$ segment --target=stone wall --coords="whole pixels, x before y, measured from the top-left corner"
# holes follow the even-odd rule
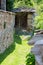
[[[34,18],[34,13],[28,13],[27,18],[27,30],[32,31],[32,30],[34,27],[33,28]]]
[[[13,41],[13,32],[15,21],[15,15],[14,17],[15,14],[11,12],[1,11],[0,12],[0,53],[2,53],[6,50],[5,49],[9,47]]]

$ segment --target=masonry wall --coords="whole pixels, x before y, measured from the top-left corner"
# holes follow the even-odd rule
[[[1,11],[0,12],[0,53],[3,53],[5,50],[7,48],[12,44],[13,40],[13,36],[14,30],[13,32],[14,28],[15,18],[14,14],[15,16],[15,14],[11,12]]]
[[[32,13],[28,13],[27,18],[27,29],[28,31],[32,31],[34,27],[33,28],[34,18],[34,14]]]

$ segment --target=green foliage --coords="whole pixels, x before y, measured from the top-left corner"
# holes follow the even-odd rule
[[[6,0],[6,7],[8,11],[10,11],[14,8],[13,7],[14,0]]]
[[[33,7],[34,3],[34,1],[32,0],[7,0],[6,3],[7,1],[6,5],[7,3],[6,7],[7,5],[7,10],[11,11],[13,8],[24,7]]]
[[[27,61],[26,65],[35,65],[35,56],[31,53],[30,52],[27,56],[27,58],[26,63]]]
[[[42,13],[43,11],[43,4],[40,4],[39,8],[39,12]]]
[[[38,29],[43,29],[43,13],[40,14],[40,15],[35,18],[35,27]]]
[[[23,6],[21,7],[25,6],[25,2],[21,1],[18,1],[18,4],[16,1],[14,4],[14,8],[17,8]]]
[[[7,0],[7,4],[6,7],[7,5],[7,10],[11,11],[13,8],[24,7],[29,7],[27,8],[35,6],[34,5],[34,1],[32,0]]]
[[[33,7],[34,3],[32,0],[15,0],[14,4],[14,8],[23,7],[27,7],[30,8],[28,7]]]
[[[35,23],[34,21],[35,25],[35,28],[38,29],[43,29],[43,0],[35,0],[35,2],[34,2],[36,6],[35,5],[37,17],[36,15],[35,19]]]

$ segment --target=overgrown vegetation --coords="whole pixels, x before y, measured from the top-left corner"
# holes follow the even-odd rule
[[[32,0],[7,0],[7,10],[10,10],[14,8],[23,7],[28,7],[29,8],[34,6],[34,1]]]
[[[34,5],[32,0],[19,0],[17,1],[15,0],[14,4],[14,8],[23,7],[28,7],[29,8],[34,6],[32,5]]]
[[[35,58],[34,54],[30,53],[25,57],[27,58],[26,62],[27,60],[26,65],[35,65]]]
[[[35,23],[34,21],[36,29],[43,29],[43,0],[35,0],[35,3],[36,7],[35,5],[37,17],[36,15],[35,19]]]
[[[21,36],[16,34],[14,36],[14,41],[12,45],[7,49],[5,51],[3,54],[0,54],[0,65],[28,65],[30,64],[28,63],[33,63],[29,65],[32,65],[33,64],[34,65],[34,55],[30,53],[31,48],[32,47],[27,44],[27,39],[24,39],[23,41],[24,35]]]
[[[35,65],[34,61],[35,62],[34,55],[33,54],[28,54],[28,53],[31,47],[26,44],[27,41],[26,40],[23,41],[23,40],[21,40],[21,38],[18,35],[15,37],[15,40],[16,42],[13,43],[18,43],[18,44],[16,44],[16,48],[14,48],[13,52],[10,55],[6,57],[6,59],[3,62],[1,61],[2,62],[1,65],[24,65],[25,64],[25,60],[27,58],[27,60],[26,60],[26,65]],[[13,8],[18,8],[18,7],[28,7],[28,8],[31,8],[31,7],[36,9],[36,17],[35,17],[34,26],[35,26],[35,29],[43,29],[43,0],[7,0],[7,10],[11,11]],[[5,54],[9,53],[9,50],[7,50],[7,53],[5,52]],[[2,57],[0,56],[1,58],[3,58],[3,54]],[[19,43],[21,43],[21,45],[19,45]],[[10,62],[9,60],[11,60]],[[7,62],[9,63],[7,64]],[[11,48],[10,49],[11,50]],[[25,57],[27,57],[25,58]],[[31,62],[33,62],[31,63]],[[22,41],[22,42],[21,42]],[[5,56],[5,55],[4,55]],[[9,62],[8,61],[9,61]],[[6,63],[5,63],[6,62]],[[22,63],[23,63],[23,64]]]
[[[7,10],[11,11],[13,8],[24,7],[32,8],[31,7],[33,8],[33,6],[36,10],[37,17],[36,15],[35,20],[35,28],[38,29],[43,29],[43,24],[42,26],[43,22],[43,0],[7,0]],[[36,27],[36,25],[37,25],[37,26]]]
[[[6,0],[6,7],[7,11],[11,11],[13,8],[13,6],[14,0]]]

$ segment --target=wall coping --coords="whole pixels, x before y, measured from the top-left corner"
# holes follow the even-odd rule
[[[0,8],[0,12],[6,13],[10,14],[15,15],[15,13],[9,11],[1,10]]]

